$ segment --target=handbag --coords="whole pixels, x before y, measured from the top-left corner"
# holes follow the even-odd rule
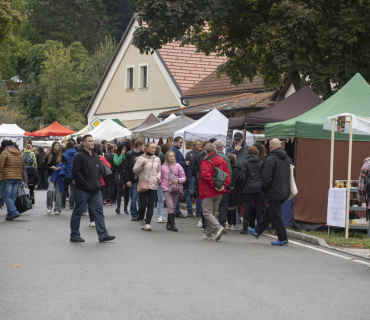
[[[215,171],[215,173],[212,177],[214,183],[216,188],[218,188],[218,189],[222,187],[228,176],[228,174],[217,167],[208,159],[207,159],[212,165]]]
[[[21,187],[18,187],[18,192],[17,190],[18,195],[15,200],[15,205],[19,213],[23,213],[24,212],[32,209],[32,202],[29,195],[25,193]]]
[[[152,160],[152,166],[148,174],[148,178],[145,180],[146,179],[140,180],[138,181],[137,192],[141,193],[146,191],[149,190],[149,184],[148,182],[151,171],[153,167],[154,161],[154,157]]]
[[[113,182],[114,178],[114,176],[112,170],[102,161],[100,161],[100,165],[102,173],[102,176],[105,182],[105,183],[109,183]]]
[[[294,177],[294,168],[295,168],[291,163],[290,166],[290,193],[288,199],[289,200],[293,199],[296,194],[298,193],[298,189],[297,189]]]
[[[179,183],[177,184],[171,184],[170,182],[169,191],[170,193],[177,194],[182,194],[183,192],[183,185]],[[179,176],[175,175],[169,166],[169,171],[168,176],[169,182],[180,179],[179,178]]]

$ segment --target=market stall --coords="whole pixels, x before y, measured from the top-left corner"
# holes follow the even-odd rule
[[[12,140],[21,149],[23,149],[23,138],[31,135],[30,134],[30,133],[20,128],[18,125],[14,124],[2,124],[0,127],[0,143],[4,140]]]
[[[296,139],[297,146],[296,151],[296,181],[299,192],[295,198],[294,215],[295,222],[299,223],[299,228],[304,224],[324,225],[327,221],[327,182],[330,178],[330,148],[331,132],[323,129],[326,118],[337,114],[346,113],[350,111],[355,114],[359,114],[365,117],[370,117],[370,85],[357,73],[345,86],[332,96],[311,110],[295,118],[283,122],[267,124],[265,126],[265,133],[266,139],[281,138],[292,140]],[[333,173],[333,179],[341,179],[345,177],[348,169],[349,135],[345,133],[335,132],[334,136],[336,143],[334,154],[336,161]],[[351,176],[358,176],[364,159],[369,156],[370,144],[370,136],[353,134],[353,154],[351,168]]]
[[[32,132],[30,135],[34,137],[46,137],[50,136],[57,137],[64,137],[64,136],[76,133],[76,131],[72,130],[69,129],[63,126],[56,121],[54,123],[47,127],[37,131]]]
[[[111,131],[108,131],[102,134],[97,136],[95,140],[96,142],[100,142],[103,140],[107,140],[108,142],[112,142],[116,143],[117,142],[116,139],[121,140],[119,139],[126,138],[131,139],[131,134],[132,134],[130,130],[126,128],[117,128]]]
[[[150,126],[160,122],[160,121],[152,112],[143,122],[136,126],[130,129],[131,131],[135,131],[142,130]]]
[[[124,129],[127,133],[129,130],[122,127],[121,125],[114,121],[110,119],[107,119],[98,126],[89,132],[87,133],[93,136],[96,139],[100,138],[100,137],[109,132],[111,132]]]

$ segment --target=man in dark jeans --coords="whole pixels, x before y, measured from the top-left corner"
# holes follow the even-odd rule
[[[94,146],[94,138],[90,135],[85,135],[82,141],[80,150],[75,156],[73,160],[72,174],[75,180],[75,207],[71,216],[70,227],[71,229],[70,242],[82,242],[86,241],[82,238],[81,239],[79,230],[81,217],[87,203],[95,217],[96,230],[99,238],[99,242],[111,241],[116,238],[114,236],[110,236],[107,231],[105,225],[105,219],[103,213],[103,200],[101,192],[101,177],[102,173],[100,167],[100,159],[98,155],[93,152]]]
[[[249,232],[257,239],[264,230],[269,226],[270,219],[278,234],[278,241],[271,242],[272,245],[285,246],[289,245],[287,234],[282,216],[282,206],[284,201],[288,199],[290,192],[290,165],[292,162],[285,151],[281,147],[281,143],[279,139],[272,139],[269,146],[270,154],[266,157],[263,165],[262,182],[261,190],[265,195],[268,201],[268,203],[261,220],[257,225],[255,229],[249,228]]]
[[[66,175],[63,179],[63,183],[65,192],[63,192],[62,197],[62,208],[65,208],[66,202],[66,195],[68,188],[69,187],[70,187],[69,198],[69,205],[70,209],[74,209],[74,198],[75,186],[73,182],[72,171],[72,166],[74,157],[77,153],[77,151],[75,150],[73,141],[69,140],[66,144],[67,149],[64,155],[66,157],[68,164],[66,167]]]

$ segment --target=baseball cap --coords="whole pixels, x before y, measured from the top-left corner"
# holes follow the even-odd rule
[[[234,135],[234,139],[238,140],[242,140],[243,138],[243,137],[242,133],[238,132],[237,131]]]

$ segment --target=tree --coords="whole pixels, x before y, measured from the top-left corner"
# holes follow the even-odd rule
[[[12,9],[11,6],[12,0],[0,0],[0,43],[5,40],[12,41],[13,39],[13,28],[15,24],[21,24],[26,18],[26,16],[22,15],[19,11]]]
[[[342,87],[356,72],[360,72],[366,79],[370,80],[369,64],[370,52],[370,40],[368,36],[370,29],[370,1],[364,0],[351,1],[341,0],[311,0],[301,1],[281,0],[277,1],[261,0],[175,0],[170,2],[163,0],[136,0],[136,4],[139,12],[139,19],[146,22],[147,27],[142,26],[135,31],[133,41],[142,53],[149,53],[174,40],[181,41],[183,45],[191,43],[197,47],[197,51],[207,55],[213,52],[228,58],[227,62],[219,67],[218,74],[226,73],[234,84],[242,83],[246,77],[250,79],[259,74],[263,79],[266,87],[277,88],[282,84],[282,75],[291,79],[297,91],[302,85],[311,85],[316,92],[328,97],[333,93],[331,83],[336,84],[334,91]]]

